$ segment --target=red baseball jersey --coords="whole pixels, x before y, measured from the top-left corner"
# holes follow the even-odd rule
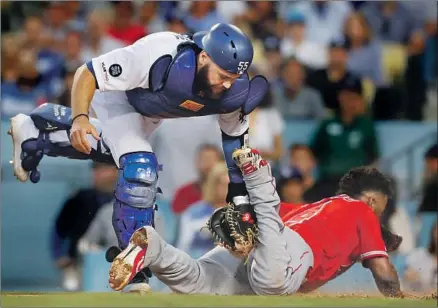
[[[382,236],[378,218],[366,203],[351,198],[346,195],[341,195],[324,199],[315,203],[303,205],[292,210],[283,217],[285,225],[300,234],[312,249],[314,256],[314,266],[307,274],[305,283],[301,286],[301,291],[306,292],[318,288],[346,271],[356,262],[375,257],[388,257]]]

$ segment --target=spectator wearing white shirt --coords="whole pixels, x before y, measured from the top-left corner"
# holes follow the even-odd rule
[[[436,223],[432,230],[429,247],[419,247],[409,254],[407,258],[406,270],[404,274],[404,280],[406,287],[414,291],[423,292],[436,292],[438,286],[437,283],[437,263],[438,257],[437,250],[438,228]]]
[[[84,64],[93,58],[98,56],[109,52],[115,49],[120,48],[126,46],[120,41],[112,38],[106,34],[108,24],[105,17],[108,17],[104,10],[95,10],[88,16],[87,31],[88,40],[83,48],[81,52],[81,58]]]
[[[287,58],[292,56],[298,59],[301,63],[310,68],[317,69],[324,68],[327,64],[327,52],[326,45],[311,41],[306,36],[306,19],[303,13],[296,11],[292,11],[287,18],[287,24],[285,37],[281,45],[281,53],[284,58]]]
[[[283,152],[282,134],[284,129],[284,122],[281,114],[273,105],[273,96],[271,91],[268,92],[264,99],[256,109],[249,115],[249,127],[250,143],[251,147],[256,148],[261,154],[261,155],[272,163],[278,162],[282,156]]]
[[[323,45],[327,45],[334,40],[339,39],[342,32],[343,25],[345,20],[352,10],[352,7],[350,3],[346,1],[324,1],[321,0],[317,1],[301,1],[293,4],[288,8],[291,10],[297,10],[304,14],[307,26],[306,37],[309,40]]]

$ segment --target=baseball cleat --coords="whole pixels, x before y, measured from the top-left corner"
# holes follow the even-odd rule
[[[19,114],[11,119],[11,127],[7,133],[12,137],[13,151],[13,158],[11,162],[13,165],[14,174],[18,180],[22,182],[26,182],[29,176],[29,172],[23,169],[21,155],[22,151],[21,144],[25,141],[24,137],[20,133],[20,128],[26,117],[24,114]]]
[[[133,233],[128,245],[113,261],[109,273],[109,285],[113,290],[118,291],[124,289],[135,276],[139,272],[145,267],[144,262],[146,253],[148,246],[148,236],[146,227],[142,227]]]

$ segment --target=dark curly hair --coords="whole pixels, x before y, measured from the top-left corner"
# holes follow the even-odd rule
[[[350,170],[341,178],[338,189],[337,194],[345,194],[353,198],[357,198],[367,191],[375,191],[380,192],[387,196],[390,200],[393,196],[393,186],[391,180],[384,175],[375,168],[367,167],[358,167]]]

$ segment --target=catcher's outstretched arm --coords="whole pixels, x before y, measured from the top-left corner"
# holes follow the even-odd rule
[[[241,110],[237,110],[231,113],[219,115],[218,121],[222,134],[222,143],[225,160],[228,167],[228,171],[230,182],[228,187],[227,202],[231,202],[233,197],[238,196],[246,196],[247,192],[245,186],[241,172],[232,159],[232,154],[234,150],[244,146],[248,135],[249,123],[246,115],[242,114]]]

